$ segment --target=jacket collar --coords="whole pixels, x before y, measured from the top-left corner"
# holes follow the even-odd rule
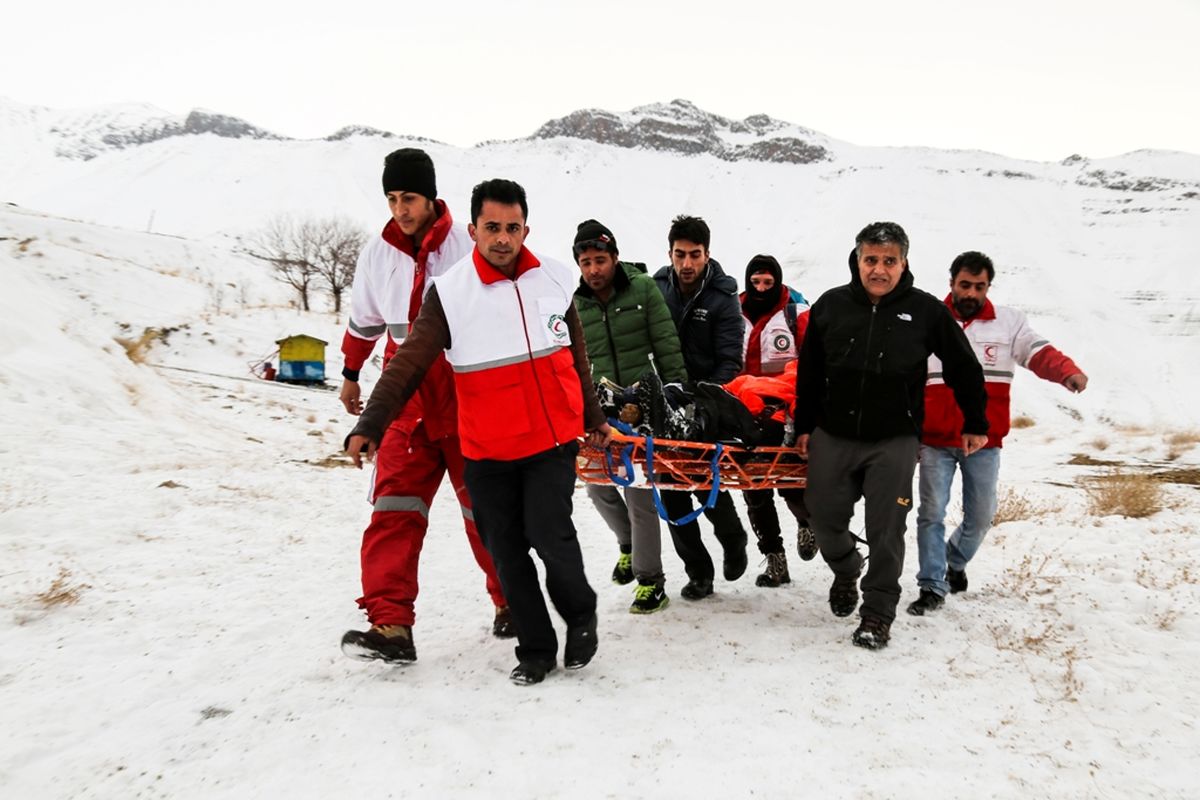
[[[381,234],[383,239],[397,249],[416,260],[418,249],[426,253],[437,251],[445,241],[453,225],[453,221],[448,207],[443,200],[437,198],[434,202],[436,218],[419,249],[411,236],[405,235],[394,219],[389,219]]]
[[[517,257],[515,274],[511,279],[493,266],[483,257],[476,246],[472,251],[472,259],[478,276],[483,283],[488,285],[507,280],[517,280],[525,273],[532,269],[540,267],[540,262],[534,254],[523,245]]]
[[[616,262],[612,285],[612,293],[610,300],[615,297],[631,285],[631,280],[626,270],[626,262]],[[575,291],[575,295],[584,298],[600,302],[595,293],[586,283],[581,276],[578,288]]]
[[[995,308],[990,299],[986,299],[983,308],[976,314],[965,320],[959,315],[952,302],[952,292],[945,297],[943,302],[948,308],[955,319],[966,326],[975,321],[995,320],[996,316]]]

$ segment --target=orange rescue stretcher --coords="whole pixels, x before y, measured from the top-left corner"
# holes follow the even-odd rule
[[[803,488],[806,484],[807,464],[794,447],[747,447],[731,444],[667,440],[614,432],[612,442],[605,450],[582,445],[577,460],[577,476],[586,483],[678,490],[729,489],[738,490]]]

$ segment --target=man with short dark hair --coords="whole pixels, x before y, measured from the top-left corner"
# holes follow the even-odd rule
[[[606,379],[623,388],[637,383],[650,368],[656,370],[664,382],[685,381],[686,373],[676,332],[666,303],[642,264],[619,261],[617,242],[611,230],[596,220],[588,219],[578,226],[572,249],[582,275],[573,300],[584,331],[594,381]],[[612,577],[618,585],[638,581],[630,613],[649,614],[668,606],[661,553],[660,522],[650,489],[626,486],[623,491],[612,485],[587,484],[586,490],[594,505],[618,539],[620,555]]]
[[[519,684],[539,684],[556,666],[558,642],[529,550],[536,550],[544,565],[547,593],[567,625],[563,662],[567,669],[583,668],[597,652],[596,595],[587,582],[577,536],[571,518],[578,439],[587,428],[589,445],[605,447],[612,436],[593,389],[581,327],[571,299],[578,273],[568,266],[534,254],[524,246],[528,208],[524,188],[510,180],[494,179],[479,183],[472,192],[470,233],[475,249],[434,281],[408,336],[386,368],[345,447],[360,467],[363,453],[372,458],[388,424],[406,406],[427,371],[443,351],[451,367],[458,398],[458,426],[465,463],[464,475],[479,531],[494,560],[516,624],[518,663],[509,678]]]
[[[734,378],[742,369],[743,324],[736,283],[709,254],[710,229],[701,217],[681,215],[674,218],[668,234],[670,264],[660,269],[654,278],[666,301],[677,330],[689,378],[693,381],[725,384]],[[699,526],[694,517],[682,525],[669,524],[673,541],[690,580],[681,591],[681,596],[690,600],[699,600],[712,594],[715,571],[711,557],[701,539]],[[713,507],[704,511],[723,550],[723,576],[730,582],[745,573],[747,535],[728,492],[720,491]],[[663,506],[672,520],[681,520],[692,516],[691,495],[685,491],[662,492]],[[702,500],[707,498],[709,490],[694,493]]]
[[[417,660],[412,634],[418,585],[418,562],[428,525],[429,507],[447,471],[462,509],[467,537],[495,607],[493,634],[504,639],[517,634],[491,558],[479,537],[463,479],[463,463],[457,429],[456,401],[450,369],[443,358],[437,359],[422,382],[412,403],[388,427],[380,446],[373,477],[371,520],[363,535],[360,554],[363,595],[358,601],[372,627],[367,631],[349,631],[342,637],[342,650],[351,657],[402,664]],[[348,414],[361,414],[360,370],[380,338],[386,335],[385,366],[403,341],[420,308],[430,278],[436,277],[471,251],[471,240],[465,227],[454,224],[449,208],[437,195],[434,164],[426,152],[406,147],[386,156],[381,183],[392,215],[379,236],[368,242],[359,255],[352,291],[351,309],[342,345],[345,366],[340,398]]]
[[[1010,392],[1017,364],[1043,379],[1060,384],[1075,394],[1087,388],[1088,378],[1078,366],[1030,327],[1024,313],[1010,307],[994,305],[987,297],[996,272],[992,260],[982,252],[968,251],[956,257],[950,267],[950,293],[943,301],[967,337],[984,370],[987,396],[988,437],[986,445],[968,458],[961,449],[956,433],[962,426],[962,416],[944,380],[942,366],[937,356],[930,356],[924,398],[926,412],[920,457],[917,539],[920,568],[917,577],[919,597],[905,609],[918,617],[942,607],[946,594],[967,590],[966,564],[972,559],[990,528],[997,506],[997,485],[1003,439],[1010,430]],[[962,521],[947,541],[944,520],[956,469],[962,476]]]
[[[865,498],[865,530],[870,556],[862,587],[861,622],[851,638],[855,645],[875,650],[886,647],[899,598],[907,514],[912,506],[912,481],[919,448],[928,357],[936,354],[943,362],[943,375],[965,417],[957,436],[966,457],[987,443],[983,373],[961,328],[938,299],[915,288],[908,263],[908,236],[896,222],[876,222],[860,231],[849,257],[850,283],[825,292],[810,310],[810,319],[798,363],[795,423],[800,454],[808,458],[806,498],[820,553],[835,575],[829,594],[830,611],[838,617],[850,616],[858,605],[858,583],[863,561],[848,527],[858,498]]]

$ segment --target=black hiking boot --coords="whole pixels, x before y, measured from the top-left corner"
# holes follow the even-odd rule
[[[680,596],[687,600],[696,601],[712,595],[714,592],[712,580],[708,580],[692,579],[680,590]]]
[[[803,561],[810,561],[818,554],[818,546],[816,540],[815,534],[807,523],[801,523],[797,532],[797,548],[798,554]]]
[[[648,426],[654,438],[672,438],[671,431],[670,409],[664,395],[662,382],[654,370],[647,370],[639,379],[636,388],[636,394],[643,424]]]
[[[863,617],[861,623],[852,635],[852,641],[854,645],[872,650],[880,650],[887,646],[890,638],[890,624],[874,616],[868,615]]]
[[[909,614],[915,616],[922,616],[943,606],[945,601],[944,597],[929,589],[921,588],[918,599],[907,606],[906,611]]]
[[[858,584],[859,574],[848,577],[835,576],[829,591],[829,603],[831,611],[835,616],[844,617],[851,615],[857,607],[859,598]]]
[[[515,638],[517,634],[515,623],[513,619],[511,609],[507,606],[498,606],[495,610],[495,615],[492,628],[492,632],[495,637],[501,639],[508,639]]]
[[[392,664],[406,665],[416,661],[417,657],[413,640],[411,625],[375,625],[367,631],[349,631],[344,634],[341,643],[342,652],[347,656],[358,660],[369,661],[377,660]]]
[[[785,552],[766,554],[767,565],[765,571],[756,578],[756,586],[774,588],[791,582]]]
[[[553,661],[545,661],[531,660],[529,661],[521,661],[511,672],[509,677],[512,682],[521,685],[531,685],[541,683],[549,673],[555,670],[557,664]]]
[[[966,591],[968,587],[968,581],[965,570],[956,570],[947,566],[946,575],[946,580],[949,585],[950,593],[954,594]]]
[[[579,669],[587,665],[595,655],[598,646],[597,633],[597,618],[594,614],[587,622],[573,626],[568,626],[563,655],[564,667],[569,670]]]
[[[633,571],[631,554],[621,552],[612,573],[612,582],[619,585],[627,585],[633,581],[635,576]]]

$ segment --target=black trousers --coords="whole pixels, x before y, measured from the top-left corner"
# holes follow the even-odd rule
[[[860,497],[865,499],[865,533],[870,553],[866,573],[861,582],[863,600],[860,614],[875,616],[891,624],[901,594],[900,579],[905,553],[906,518],[912,507],[913,479],[919,448],[917,436],[902,436],[869,442],[836,437],[818,427],[810,437],[807,481],[808,503],[812,526],[821,554],[835,575],[846,579],[859,575],[863,561],[849,528],[855,505]]]
[[[804,497],[805,490],[801,488],[744,490],[743,495],[752,529],[756,536],[759,550],[762,555],[785,552],[785,548],[781,533],[781,527],[774,499],[776,491],[783,498],[789,510],[798,523],[807,523],[809,516]]]
[[[530,552],[536,551],[544,566],[546,590],[556,610],[570,627],[587,623],[596,612],[597,598],[586,578],[578,539],[571,517],[578,444],[571,443],[516,461],[466,460],[464,477],[480,536],[492,556],[502,588],[511,610],[517,633],[516,654],[519,660],[555,661],[559,645]]]
[[[713,581],[715,574],[714,563],[701,538],[699,522],[694,520],[683,526],[668,525],[676,551],[683,562],[689,579]],[[713,524],[714,534],[724,551],[735,551],[746,546],[747,535],[728,491],[720,491],[713,507],[704,511],[704,516]],[[692,494],[704,502],[710,493],[707,489],[691,493],[684,491],[661,491],[662,504],[671,519],[680,519],[693,511]]]

